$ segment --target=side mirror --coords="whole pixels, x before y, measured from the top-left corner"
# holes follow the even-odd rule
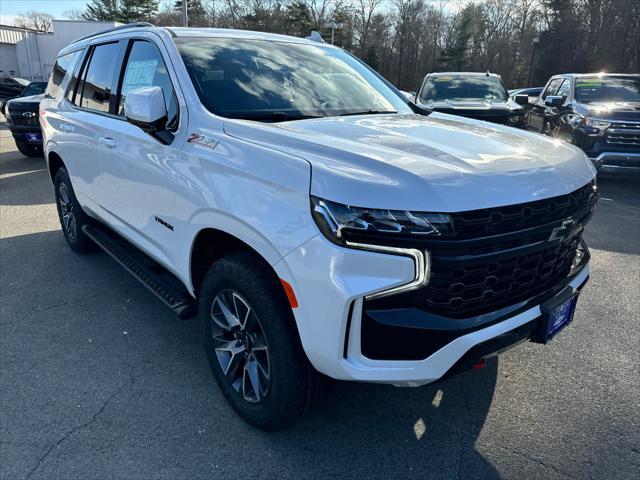
[[[514,101],[518,104],[522,106],[528,105],[529,101],[529,96],[525,94],[519,94],[514,96]]]
[[[163,92],[161,88],[157,86],[151,86],[149,87],[142,87],[129,91],[126,95],[124,107],[125,116],[130,123],[139,127],[144,131],[153,135],[165,130],[168,118]]]
[[[547,96],[545,100],[545,105],[549,107],[551,107],[560,108],[563,104],[565,99],[561,96]]]

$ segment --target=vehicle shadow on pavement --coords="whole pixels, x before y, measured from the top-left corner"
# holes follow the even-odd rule
[[[40,205],[54,203],[53,187],[47,170],[45,160],[39,157],[33,158],[23,156],[17,151],[0,154],[0,205]],[[44,188],[39,186],[44,184]]]
[[[416,388],[334,382],[325,403],[288,431],[264,433],[243,423],[233,412],[214,383],[201,343],[201,329],[197,320],[181,321],[105,254],[77,255],[68,250],[60,230],[3,238],[0,242],[1,365],[0,418],[3,429],[3,459],[0,477],[23,478],[31,471],[31,479],[48,478],[297,478],[499,478],[496,469],[474,448],[491,406],[498,370],[498,360],[489,361],[484,369],[469,372],[440,383]]]
[[[498,359],[491,359],[483,370],[469,372],[442,382],[418,388],[399,388],[388,386],[337,382],[321,409],[288,432],[281,432],[266,439],[276,447],[291,450],[291,455],[297,458],[297,468],[303,478],[313,478],[318,472],[322,474],[360,478],[499,478],[497,471],[475,448],[476,441],[481,432],[492,402],[498,370]]]

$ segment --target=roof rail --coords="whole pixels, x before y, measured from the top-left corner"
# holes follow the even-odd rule
[[[156,26],[148,22],[133,22],[135,23],[130,23],[123,25],[118,26],[101,31],[93,33],[77,39],[72,42],[72,44],[92,37],[100,35],[130,28],[143,27],[154,27]]]

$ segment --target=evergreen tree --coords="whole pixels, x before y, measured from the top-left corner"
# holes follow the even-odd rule
[[[120,17],[120,5],[118,0],[92,0],[87,6],[86,10],[82,15],[85,20],[100,21],[118,21]]]
[[[200,26],[208,26],[207,17],[207,13],[205,8],[201,0],[187,0],[187,5],[188,25],[193,27]],[[183,6],[183,0],[176,0],[174,6],[174,11],[181,13]]]
[[[285,12],[285,32],[286,34],[298,37],[307,37],[310,33],[313,27],[313,19],[310,11],[307,5],[303,2],[298,0],[287,5]]]

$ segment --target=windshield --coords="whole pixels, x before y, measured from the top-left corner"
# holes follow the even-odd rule
[[[438,75],[428,77],[420,96],[421,100],[426,103],[447,100],[474,100],[507,101],[508,94],[504,86],[499,78],[490,76],[452,75]]]
[[[267,121],[278,121],[366,113],[412,113],[406,101],[385,84],[379,77],[363,64],[342,50],[322,46],[271,41],[217,38],[197,38],[183,37],[174,39],[200,99],[207,109],[219,116]]]
[[[592,77],[581,77],[576,80],[575,97],[577,101],[585,103],[598,102],[640,102],[640,78],[626,77]]]
[[[31,82],[25,89],[22,93],[22,96],[27,96],[43,94],[46,88],[47,84],[46,82]]]

